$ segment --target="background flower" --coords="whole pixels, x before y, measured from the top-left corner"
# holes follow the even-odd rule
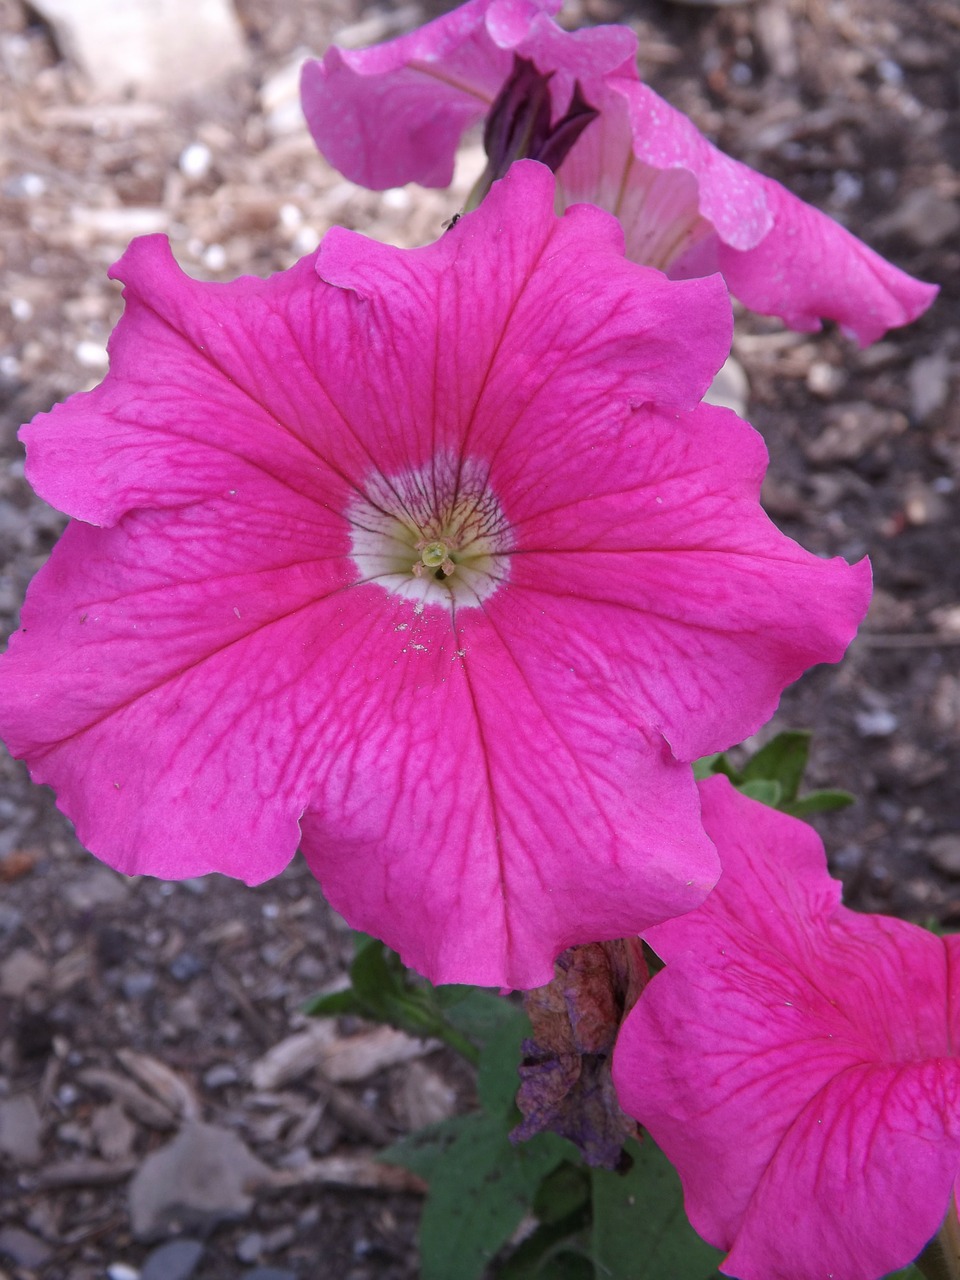
[[[556,219],[549,171],[526,161],[435,246],[404,252],[333,230],[316,254],[271,279],[202,285],[181,275],[161,238],[136,241],[116,270],[128,286],[106,381],[25,427],[29,476],[41,494],[76,518],[31,591],[0,675],[0,730],[37,780],[52,783],[85,844],[120,870],[177,877],[217,870],[258,882],[282,869],[299,842],[334,906],[435,980],[536,987],[551,979],[553,956],[575,942],[627,935],[700,902],[717,870],[686,761],[745,737],[770,716],[783,686],[813,662],[839,659],[868,603],[869,566],[817,560],[777,532],[757,503],[766,456],[758,435],[728,411],[695,405],[728,350],[730,305],[719,280],[676,283],[624,260],[618,224],[588,206]]]
[[[407,36],[363,51],[330,49],[322,61],[308,61],[303,70],[302,99],[307,122],[322,153],[351,180],[378,189],[415,181],[427,186],[446,186],[452,178],[454,151],[465,128],[486,116],[513,68],[515,53],[550,74],[555,120],[567,110],[576,83],[600,117],[588,126],[558,170],[558,194],[563,205],[592,202],[616,214],[625,228],[627,256],[682,278],[722,272],[730,290],[753,310],[779,316],[798,331],[817,330],[823,317],[837,322],[863,345],[916,318],[931,304],[937,288],[914,280],[881,258],[835,222],[782,187],[719,151],[700,134],[691,121],[638,80],[636,36],[625,27],[607,26],[566,33],[550,18],[560,6],[552,0],[473,0]]]
[[[912,1261],[942,1224],[960,1164],[960,1003],[956,998],[960,938],[942,938],[897,919],[856,914],[840,905],[840,885],[829,877],[821,842],[810,827],[742,796],[722,777],[701,784],[704,822],[722,857],[722,879],[702,907],[644,935],[667,965],[648,986],[621,1031],[614,1059],[614,1078],[623,1108],[643,1124],[681,1173],[690,1222],[709,1242],[730,1251],[722,1270],[743,1280],[873,1280]]]

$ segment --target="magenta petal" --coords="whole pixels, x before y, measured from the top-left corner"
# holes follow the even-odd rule
[[[315,142],[327,159],[351,180],[377,190],[414,181],[428,187],[447,186],[452,179],[455,150],[465,129],[483,118],[510,73],[515,53],[534,61],[543,71],[554,73],[550,88],[557,114],[568,107],[574,82],[611,70],[635,55],[636,38],[624,28],[606,27],[567,34],[549,18],[560,6],[553,0],[472,0],[413,33],[372,48],[354,51],[331,48],[322,60],[305,63],[301,83],[302,108]]]
[[[700,241],[686,257],[677,258],[670,271],[677,279],[701,275],[712,269],[721,271],[732,293],[754,311],[780,316],[790,327],[800,331],[817,331],[823,318],[832,320],[864,346],[880,338],[890,329],[907,324],[926,311],[937,295],[938,287],[916,280],[886,261],[831,218],[795,197],[778,183],[746,170],[756,187],[763,190],[773,221],[772,229],[754,247],[744,251],[720,237]]]
[[[111,371],[103,384],[24,428],[32,483],[84,524],[74,523],[29,591],[20,631],[0,664],[0,727],[12,750],[54,788],[86,844],[118,868],[175,877],[217,870],[256,882],[278,871],[299,842],[334,904],[354,924],[384,938],[433,980],[536,987],[549,979],[555,954],[571,944],[631,934],[701,902],[718,870],[686,759],[745,737],[803,666],[838,657],[867,606],[869,570],[810,557],[770,526],[757,501],[766,456],[754,431],[726,411],[694,407],[728,350],[730,302],[719,278],[679,283],[625,260],[617,222],[593,207],[554,216],[554,180],[543,166],[523,162],[436,245],[406,252],[335,230],[313,256],[271,279],[204,285],[182,276],[161,239],[135,242],[117,269],[126,281],[126,310],[111,343]]]
[[[704,822],[722,857],[722,880],[703,906],[644,935],[667,965],[648,987],[622,1029],[613,1070],[622,1106],[648,1129],[680,1171],[690,1221],[709,1242],[729,1251],[723,1271],[742,1280],[819,1280],[830,1273],[848,1280],[873,1280],[912,1261],[940,1227],[960,1164],[960,1062],[954,1043],[956,975],[960,938],[940,938],[902,921],[853,913],[839,904],[839,885],[829,877],[820,842],[812,828],[736,794],[725,778],[701,784]]]
[[[816,330],[828,318],[865,344],[922,314],[936,295],[936,287],[916,281],[879,257],[829,217],[714,147],[687,118],[637,78],[635,35],[626,27],[608,26],[566,33],[551,19],[557,5],[539,0],[470,0],[467,4],[398,40],[360,51],[330,49],[322,61],[306,63],[302,83],[303,109],[318,147],[348,178],[378,189],[416,180],[426,186],[446,186],[452,178],[455,148],[465,128],[484,118],[511,71],[514,54],[533,61],[550,80],[554,121],[567,109],[576,82],[586,102],[599,113],[558,169],[558,192],[562,204],[593,203],[614,213],[624,226],[627,256],[683,279],[720,271],[732,293],[758,312],[779,316],[800,331]]]

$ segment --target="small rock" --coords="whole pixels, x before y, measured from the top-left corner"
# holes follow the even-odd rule
[[[0,1255],[6,1255],[19,1266],[34,1270],[44,1266],[52,1255],[52,1249],[37,1237],[17,1227],[9,1226],[0,1229]]]
[[[235,1083],[240,1079],[238,1073],[232,1065],[225,1063],[220,1063],[214,1065],[205,1072],[203,1076],[204,1086],[209,1089],[219,1089]]]
[[[930,701],[930,710],[933,721],[937,728],[955,738],[960,735],[960,678],[945,673],[937,682]]]
[[[150,972],[136,971],[132,973],[124,974],[121,983],[122,990],[127,999],[134,1001],[139,1001],[153,990],[156,984],[155,975]]]
[[[946,875],[953,877],[960,878],[960,835],[948,833],[933,838],[928,845],[927,851],[929,859],[936,868]]]
[[[105,345],[91,340],[82,340],[75,346],[74,355],[78,362],[85,368],[97,371],[105,370],[109,364],[109,357]]]
[[[130,1154],[136,1134],[136,1129],[119,1103],[113,1102],[96,1110],[93,1116],[91,1127],[94,1139],[101,1154],[106,1160],[123,1160]]]
[[[37,1164],[41,1157],[40,1137],[41,1119],[33,1098],[29,1094],[23,1093],[0,1101],[0,1152],[10,1156],[17,1164],[28,1166]]]
[[[857,731],[863,738],[881,738],[891,736],[896,730],[899,723],[897,716],[888,710],[880,708],[856,712],[854,719]]]
[[[903,510],[905,518],[910,525],[921,526],[942,521],[949,516],[949,507],[944,498],[918,477],[914,477],[907,484],[904,495]]]
[[[84,912],[98,906],[115,904],[123,900],[127,893],[127,881],[117,873],[105,868],[95,868],[81,878],[67,885],[65,893],[68,902],[77,912]]]
[[[863,401],[838,407],[836,420],[822,432],[820,436],[805,446],[807,458],[817,466],[857,459],[884,440],[907,431],[909,423],[905,415],[893,410],[879,410]]]
[[[912,191],[897,209],[874,224],[874,235],[904,234],[920,248],[932,248],[943,243],[960,228],[960,204],[952,200],[946,199],[930,188],[923,188]]]
[[[42,959],[26,948],[17,948],[0,967],[0,994],[16,999],[22,998],[31,987],[40,986],[46,982],[48,975],[48,966]]]
[[[814,394],[824,399],[830,399],[840,391],[845,381],[845,375],[843,370],[823,360],[817,360],[812,363],[807,373],[806,381],[808,389]]]
[[[920,426],[945,405],[949,389],[950,363],[945,353],[941,351],[915,360],[911,366],[908,377],[911,412],[911,419]]]
[[[245,65],[246,55],[240,24],[228,0],[165,0],[161,5],[154,0],[36,0],[35,8],[52,27],[59,48],[77,64],[101,95],[119,97],[132,88],[144,96],[172,98],[199,90]]]
[[[195,1240],[181,1239],[167,1243],[152,1251],[146,1260],[140,1276],[140,1280],[190,1280],[204,1252],[203,1244]]]
[[[734,357],[730,355],[718,372],[704,396],[706,402],[714,405],[731,409],[740,417],[746,417],[749,392],[749,383],[744,369]]]
[[[203,973],[206,966],[203,961],[189,951],[183,951],[174,958],[169,966],[169,972],[174,979],[181,983],[186,983]]]
[[[177,1029],[184,1031],[198,1031],[202,1025],[202,1021],[196,1001],[190,995],[183,995],[172,1002],[169,1010],[171,1019]]]
[[[300,77],[304,61],[311,53],[303,46],[294,51],[287,63],[267,77],[263,83],[259,95],[260,105],[269,134],[274,138],[289,135],[304,130],[304,120],[300,102]]]
[[[181,172],[186,177],[195,181],[202,181],[210,171],[213,157],[209,147],[199,141],[189,145],[181,152],[178,163]]]
[[[20,926],[23,917],[21,912],[7,903],[0,902],[0,938],[10,937]]]
[[[147,1157],[130,1184],[129,1199],[133,1234],[139,1239],[152,1239],[175,1224],[211,1229],[221,1222],[245,1216],[253,1206],[252,1188],[267,1183],[271,1177],[271,1171],[254,1156],[234,1133],[218,1127],[191,1121],[172,1142]]]
[[[262,1234],[258,1232],[251,1232],[241,1238],[237,1244],[235,1252],[238,1260],[244,1263],[252,1263],[257,1261],[261,1256],[264,1250],[264,1240]]]
[[[141,1280],[140,1272],[135,1268],[123,1263],[115,1263],[108,1266],[107,1271],[108,1280]]]

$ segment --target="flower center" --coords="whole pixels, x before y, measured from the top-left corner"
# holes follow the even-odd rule
[[[498,499],[489,486],[488,468],[473,459],[458,465],[453,457],[439,457],[423,468],[399,475],[372,477],[345,513],[351,526],[352,557],[364,581],[375,581],[388,591],[424,603],[437,603],[449,608],[478,606],[507,580],[513,539]]]
[[[414,574],[421,576],[425,568],[438,570],[438,576],[450,576],[455,570],[456,566],[451,554],[451,548],[443,541],[435,541],[425,542],[422,538],[416,545],[416,549],[420,550],[421,560],[412,566]]]

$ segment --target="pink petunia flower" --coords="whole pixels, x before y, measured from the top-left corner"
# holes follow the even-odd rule
[[[378,190],[412,181],[435,188],[450,184],[456,147],[465,129],[486,116],[512,73],[515,56],[530,60],[550,78],[555,121],[569,109],[577,84],[585,102],[600,112],[557,169],[559,205],[593,202],[617,215],[625,230],[627,256],[682,279],[721,271],[731,292],[755,311],[778,316],[801,332],[819,329],[822,318],[833,319],[864,345],[923,313],[938,291],[892,266],[826,215],[711,145],[689,120],[638,79],[636,36],[625,27],[607,26],[567,33],[552,20],[560,0],[470,0],[460,8],[397,40],[357,52],[332,47],[321,61],[307,61],[302,76],[302,109],[321,153],[351,180]]]
[[[728,1252],[722,1271],[743,1280],[873,1280],[912,1261],[939,1229],[960,1167],[960,987],[960,937],[940,937],[898,919],[858,914],[840,905],[840,885],[828,875],[822,844],[811,827],[739,795],[723,777],[701,783],[705,827],[718,847],[723,870],[718,886],[700,909],[648,931],[645,938],[665,962],[625,1022],[614,1056],[614,1078],[623,1108],[647,1128],[681,1174],[690,1221],[705,1239]]]
[[[37,780],[53,785],[85,844],[121,871],[181,878],[218,870],[256,883],[281,871],[299,843],[331,902],[355,926],[378,935],[433,981],[533,987],[551,980],[553,958],[569,944],[626,935],[698,904],[718,874],[687,761],[743,738],[771,716],[782,688],[812,663],[839,660],[868,604],[869,565],[818,560],[778,533],[757,503],[766,454],[757,434],[728,411],[697,405],[730,343],[729,301],[719,279],[678,284],[625,260],[616,221],[591,206],[556,217],[551,173],[528,160],[434,246],[405,252],[336,228],[315,254],[270,279],[205,285],[182,275],[162,238],[136,240],[114,271],[128,286],[106,381],[25,427],[29,477],[41,495],[76,518],[33,585],[0,674],[0,731]]]

